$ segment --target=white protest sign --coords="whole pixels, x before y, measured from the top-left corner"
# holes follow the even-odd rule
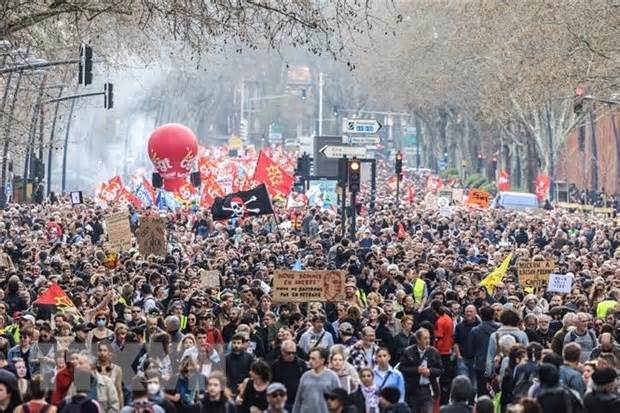
[[[453,212],[452,207],[448,206],[444,206],[446,207],[441,207],[439,208],[439,212],[440,216],[448,218],[451,218]],[[442,199],[446,199],[444,198],[439,198]]]
[[[550,274],[547,289],[547,291],[552,292],[566,293],[570,293],[572,286],[572,277],[562,274]]]

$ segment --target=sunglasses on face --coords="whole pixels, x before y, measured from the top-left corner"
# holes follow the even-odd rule
[[[269,397],[276,398],[281,398],[286,396],[287,395],[283,392],[277,392],[270,394]]]

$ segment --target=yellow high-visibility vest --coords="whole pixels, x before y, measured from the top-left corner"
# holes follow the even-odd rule
[[[426,285],[425,281],[420,278],[417,278],[414,284],[413,293],[414,301],[417,303],[421,303],[424,298],[424,296]]]

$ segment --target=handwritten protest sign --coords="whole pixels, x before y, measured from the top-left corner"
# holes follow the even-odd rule
[[[562,274],[550,274],[549,279],[548,288],[547,286],[547,291],[553,292],[566,293],[570,293],[572,286],[572,277]]]
[[[553,271],[555,264],[553,260],[544,261],[542,260],[524,260],[522,259],[517,262],[517,271],[519,282],[523,288],[534,288],[534,289],[546,286],[549,278],[549,274]]]
[[[490,204],[491,195],[487,192],[475,189],[470,189],[468,193],[468,199],[467,204],[470,205],[478,206],[482,208],[488,208]]]
[[[220,281],[220,272],[217,270],[208,270],[202,269],[199,274],[200,276],[201,285],[206,288],[218,288],[221,286]]]
[[[340,301],[344,299],[345,283],[345,273],[342,271],[331,271],[327,270],[319,271],[304,271],[284,270],[275,272],[273,282],[273,298],[274,302],[296,302],[327,301]]]
[[[129,219],[127,212],[119,212],[106,216],[106,228],[108,236],[108,240],[112,247],[114,249],[118,251],[127,250],[132,247],[132,236]]]
[[[161,256],[165,256],[167,251],[167,245],[165,229],[166,225],[165,218],[157,217],[144,217],[140,222],[138,234],[139,251],[143,257],[147,257],[150,255]]]

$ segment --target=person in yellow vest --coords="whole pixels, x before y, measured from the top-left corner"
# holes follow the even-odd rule
[[[619,311],[620,309],[620,302],[613,299],[608,299],[600,302],[596,307],[596,318],[599,319],[605,320],[607,316],[610,312]]]
[[[366,308],[364,303],[358,294],[359,290],[354,282],[347,282],[345,285],[345,302],[352,306],[356,306],[361,309]]]
[[[421,278],[415,269],[411,269],[408,274],[408,277],[413,287],[413,292],[412,294],[415,302],[418,308],[424,308],[428,300],[428,289],[426,281]]]

